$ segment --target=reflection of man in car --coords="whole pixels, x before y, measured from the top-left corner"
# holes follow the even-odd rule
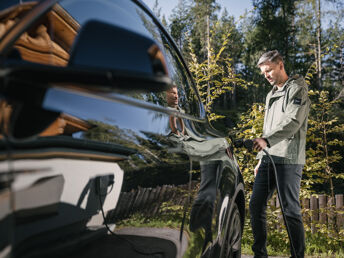
[[[179,100],[178,95],[178,89],[176,85],[172,85],[172,87],[166,91],[166,99],[168,107],[175,109],[176,109],[181,112],[182,112],[178,105]],[[171,115],[169,118],[169,126],[171,130],[172,133],[178,135],[185,135],[184,125],[183,121],[180,117],[176,117]]]
[[[176,108],[178,107],[178,90],[176,85],[173,85],[171,88],[166,91],[166,98],[167,104],[169,107]]]
[[[196,135],[190,127],[190,124],[185,124],[182,118],[170,115],[169,120],[169,126],[171,130],[169,137],[170,141],[175,144],[175,147],[169,151],[184,153],[194,162],[200,162],[201,181],[197,195],[194,200],[190,213],[190,230],[194,232],[200,228],[203,227],[205,231],[205,245],[212,240],[212,216],[214,209],[214,205],[216,197],[217,187],[217,180],[222,167],[226,165],[226,163],[230,162],[226,151],[229,146],[227,142],[224,138],[219,138],[207,140]],[[177,105],[179,104],[178,89],[176,85],[174,85],[166,91],[166,101],[169,108],[184,113],[184,111]]]

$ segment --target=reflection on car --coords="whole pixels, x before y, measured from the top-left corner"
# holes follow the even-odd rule
[[[56,1],[47,0],[39,2],[23,1],[6,1],[0,3],[0,92],[0,257],[107,257],[115,254],[119,257],[191,257],[195,254],[204,257],[241,257],[241,240],[245,213],[243,180],[230,144],[224,136],[210,125],[192,78],[183,58],[170,36],[149,9],[139,0],[71,1],[66,0]],[[202,237],[201,245],[191,243],[197,234]]]

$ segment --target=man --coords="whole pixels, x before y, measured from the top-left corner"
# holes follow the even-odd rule
[[[176,85],[172,85],[166,92],[166,101],[169,108],[175,109],[181,112],[183,112],[178,105],[179,102],[178,89]],[[185,127],[182,118],[174,116],[171,115],[169,119],[169,125],[172,133],[176,135],[183,136],[185,136]]]
[[[178,96],[178,90],[176,85],[172,85],[166,92],[166,101],[168,106],[173,108],[177,108],[178,106],[179,99]]]
[[[302,77],[296,76],[289,78],[285,70],[282,57],[276,49],[263,54],[256,65],[260,68],[261,72],[273,87],[266,97],[266,102],[263,134],[262,138],[255,138],[253,148],[260,151],[257,156],[259,160],[258,164],[255,169],[255,173],[256,177],[250,202],[251,224],[254,237],[254,243],[252,247],[256,257],[267,257],[266,242],[266,208],[267,202],[271,197],[276,187],[273,172],[273,168],[268,157],[261,150],[266,149],[273,158],[277,169],[277,175],[283,204],[293,243],[297,257],[304,257],[305,242],[303,225],[299,200],[299,195],[302,170],[305,163],[305,153],[307,122],[310,105],[310,101],[308,97],[308,92],[307,85]]]

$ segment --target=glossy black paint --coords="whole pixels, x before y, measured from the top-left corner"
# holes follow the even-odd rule
[[[16,257],[32,256],[36,257],[58,256],[67,250],[72,257],[85,256],[85,244],[91,241],[95,245],[88,245],[90,255],[106,237],[104,228],[103,209],[107,224],[127,225],[122,221],[135,215],[147,222],[155,216],[164,216],[177,207],[190,207],[186,220],[175,212],[178,224],[185,224],[192,231],[205,230],[203,257],[227,257],[233,251],[238,251],[238,241],[233,242],[234,249],[228,245],[237,233],[241,233],[244,222],[244,203],[243,180],[234,156],[226,139],[208,124],[205,113],[191,76],[182,57],[171,38],[144,4],[139,1],[116,0],[112,1],[60,1],[57,6],[51,1],[45,1],[35,7],[29,3],[24,3],[21,9],[5,9],[0,12],[0,22],[9,25],[13,16],[19,21],[8,29],[8,33],[0,36],[1,53],[0,112],[1,129],[0,150],[0,227],[3,233],[0,238],[0,254]],[[123,84],[92,83],[92,88],[87,78],[87,70],[91,74],[96,70],[105,74],[122,70],[135,74],[148,73],[155,78],[166,72],[173,84],[163,91],[154,87],[150,88],[142,81],[142,90],[138,87],[141,79],[136,80],[135,91]],[[165,239],[169,243],[161,253],[163,257],[179,257],[188,252],[185,233],[180,243],[178,227],[171,230],[169,239],[156,228],[146,229],[144,236],[121,233],[128,238],[135,237],[151,249],[158,245],[146,237]],[[122,37],[119,44],[107,44],[107,49],[100,48],[104,31],[92,31],[98,43],[88,50],[87,43],[79,53],[78,34],[91,21],[103,22],[109,30],[116,33],[109,38]],[[23,77],[6,71],[24,66],[37,71],[56,67],[62,72],[71,69],[83,69],[86,73],[70,75],[69,80],[56,80],[49,76],[39,79],[38,73],[31,77]],[[194,197],[192,203],[180,197],[181,185],[188,185],[191,179],[200,188],[194,188]],[[133,245],[118,249],[123,244],[118,243],[112,247],[111,252],[127,253],[136,252],[138,257],[147,251],[137,251]],[[148,56],[146,51],[155,43],[157,47]],[[136,39],[143,39],[148,45],[144,47]],[[43,17],[32,15],[31,7]],[[139,56],[145,62],[134,62]],[[190,169],[197,171],[190,176]],[[29,32],[22,35],[23,28]],[[42,14],[50,6],[50,11]],[[172,244],[175,248],[168,250]]]

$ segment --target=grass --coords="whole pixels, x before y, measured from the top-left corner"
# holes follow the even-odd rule
[[[327,234],[323,233],[312,234],[311,232],[306,232],[306,246],[305,257],[313,258],[324,257],[337,258],[344,257],[344,243],[328,236]],[[168,212],[157,217],[148,218],[139,214],[135,214],[129,218],[122,221],[117,225],[119,228],[124,227],[156,227],[160,228],[167,227],[178,229],[180,228],[180,223],[182,219],[182,207],[176,206],[174,212]],[[267,246],[268,254],[272,256],[283,256],[288,257],[290,256],[289,249],[289,241],[286,235],[286,232],[277,230],[270,230],[268,235]],[[186,254],[185,253],[184,258],[193,258],[200,257],[200,252],[203,246],[204,232],[200,231],[193,233],[189,232],[187,224],[184,229],[188,232],[189,238],[189,247]],[[244,232],[242,242],[242,253],[245,254],[252,255],[253,253],[251,249],[253,242],[253,238],[251,228],[249,224],[249,219],[247,218],[245,222]]]
[[[319,233],[313,234],[310,232],[306,232],[305,235],[306,244],[305,257],[314,258],[322,257],[335,258],[344,258],[344,243],[336,240],[337,239],[331,239],[328,235]],[[268,233],[267,248],[269,256],[281,256],[290,257],[289,246],[289,239],[285,237],[287,233],[276,230]],[[253,243],[253,238],[251,229],[249,223],[249,219],[246,220],[242,242],[242,254],[254,255],[253,254],[251,247]]]

